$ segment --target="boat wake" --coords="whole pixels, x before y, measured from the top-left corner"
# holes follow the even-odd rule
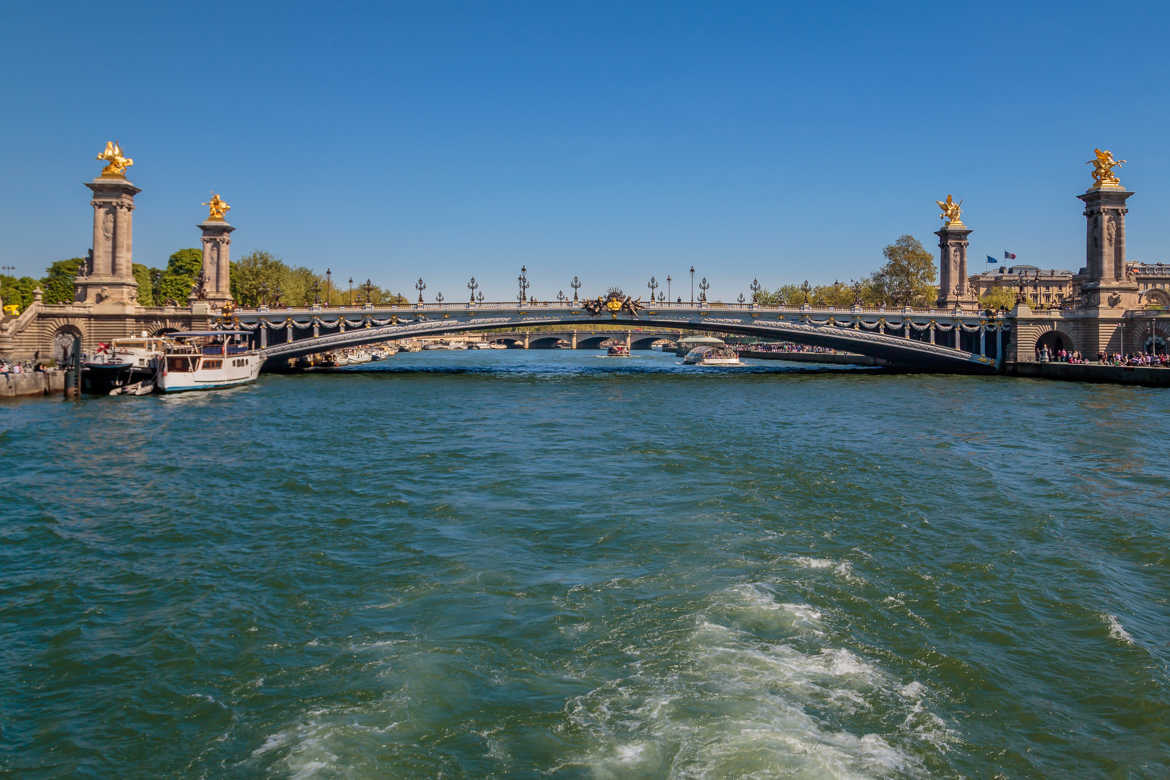
[[[763,776],[790,775],[814,777],[927,776],[956,739],[944,722],[930,711],[925,687],[916,681],[902,683],[846,648],[832,646],[823,613],[810,605],[780,602],[765,585],[738,585],[715,595],[680,642],[683,662],[661,664],[657,658],[678,658],[674,649],[647,648],[635,664],[633,673],[570,701],[566,709],[574,728],[587,733],[594,748],[560,766],[585,769],[600,776]]]

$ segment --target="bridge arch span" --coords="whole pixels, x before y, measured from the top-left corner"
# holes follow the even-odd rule
[[[880,328],[877,315],[858,315],[849,326],[833,318],[850,316],[848,312],[832,315],[821,313],[791,315],[753,312],[748,309],[665,311],[637,315],[585,316],[581,312],[564,309],[553,311],[469,309],[446,312],[433,320],[428,312],[395,314],[392,324],[348,329],[343,332],[275,344],[265,349],[270,362],[341,348],[399,339],[512,328],[569,325],[583,329],[600,324],[634,328],[651,327],[688,331],[721,332],[832,348],[880,358],[896,366],[948,372],[993,372],[996,368],[993,357],[904,336],[909,333],[920,336],[926,331],[949,344],[961,343],[964,336],[969,342],[974,331],[984,340],[984,323],[978,316],[944,316],[940,313],[893,313],[883,316]],[[263,328],[256,315],[241,316],[241,327]],[[283,333],[284,323],[277,322],[269,332]]]

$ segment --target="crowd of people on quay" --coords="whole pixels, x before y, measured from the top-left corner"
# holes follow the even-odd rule
[[[1098,352],[1097,362],[1108,365],[1154,367],[1170,367],[1170,356],[1164,353],[1156,354],[1144,353],[1116,354],[1108,354],[1104,352]]]
[[[20,374],[44,371],[44,367],[38,362],[34,364],[32,361],[16,362],[9,362],[0,357],[0,374]]]
[[[1058,362],[1078,364],[1088,362],[1079,351],[1062,349],[1051,350],[1046,346],[1042,346],[1037,351],[1037,362]]]
[[[840,351],[831,348],[820,346],[798,344],[791,342],[769,342],[771,343],[741,344],[734,345],[735,351],[740,352],[748,351],[759,352],[793,352],[827,354],[833,354]]]
[[[1163,368],[1170,367],[1170,355],[1163,353],[1108,353],[1100,350],[1095,357],[1095,362],[1103,365],[1126,366],[1155,367]],[[1075,364],[1085,364],[1089,362],[1080,351],[1061,349],[1052,350],[1044,346],[1036,351],[1036,358],[1038,362],[1057,362]]]

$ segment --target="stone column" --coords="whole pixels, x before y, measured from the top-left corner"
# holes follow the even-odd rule
[[[965,227],[962,222],[952,221],[944,225],[936,234],[939,238],[939,287],[937,305],[941,308],[950,309],[958,306],[962,308],[973,309],[978,308],[978,299],[969,284],[967,269],[967,259],[968,237],[972,230]]]
[[[213,304],[223,304],[232,300],[230,285],[230,235],[236,228],[223,220],[209,219],[198,225],[202,232],[202,249],[203,255],[202,264],[203,284],[200,299]]]
[[[1139,286],[1126,268],[1126,202],[1132,194],[1118,184],[1097,184],[1079,197],[1085,204],[1083,213],[1086,218],[1086,275],[1082,285],[1081,334],[1077,348],[1090,357],[1100,350],[1121,353],[1126,312],[1139,309]]]
[[[1125,217],[1128,212],[1126,201],[1133,193],[1119,187],[1098,186],[1077,197],[1085,203],[1084,215],[1086,219],[1086,277],[1082,287],[1088,305],[1115,308],[1127,298],[1130,291],[1136,296],[1138,287],[1126,269]],[[1122,295],[1124,300],[1111,304],[1107,301],[1114,293]],[[1136,308],[1137,302],[1135,297],[1125,308]]]
[[[120,175],[100,177],[84,184],[94,193],[91,202],[93,210],[92,254],[82,275],[77,278],[75,285],[75,300],[79,303],[130,306],[137,305],[138,286],[132,271],[132,244],[134,197],[141,190]]]

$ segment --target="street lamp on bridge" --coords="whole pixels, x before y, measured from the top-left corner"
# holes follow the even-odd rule
[[[804,298],[804,304],[808,306],[810,299],[811,286],[808,280],[805,280],[800,288],[803,294]]]
[[[372,296],[372,291],[374,286],[368,277],[363,287],[365,291],[365,305],[373,305]]]
[[[667,294],[666,296],[668,300],[671,296],[671,286],[672,278],[669,274],[666,278],[667,286]]]
[[[476,296],[476,290],[479,285],[477,281],[473,275],[467,284],[467,286],[470,291],[470,302],[475,304]]]
[[[349,305],[352,306],[353,304],[353,278],[349,277],[348,281],[349,289]]]
[[[753,278],[753,282],[748,286],[752,293],[752,301],[756,302],[760,292],[762,288],[757,278]]]
[[[564,303],[566,297],[562,290],[558,290],[557,297],[559,303]]]
[[[418,303],[423,305],[424,301],[423,296],[423,292],[426,288],[426,284],[425,284],[423,279],[420,277],[417,281],[414,286],[419,291]]]
[[[484,294],[481,289],[477,294],[476,297],[476,301],[479,303],[483,303],[484,299]]]
[[[526,275],[526,266],[522,266],[520,276],[518,277],[519,295],[519,301],[522,306],[527,299],[526,292],[530,285]]]
[[[699,286],[700,290],[700,301],[705,303],[707,299],[706,293],[710,286],[706,278],[707,277],[703,277],[700,282]]]
[[[745,297],[743,293],[741,292],[738,296],[738,303],[742,306],[745,302]]]
[[[694,305],[694,280],[695,268],[693,265],[690,267],[691,299],[691,304]]]
[[[575,275],[571,281],[570,285],[573,289],[573,299],[574,303],[578,302],[578,291],[582,284],[578,277]]]
[[[653,275],[648,282],[647,286],[650,290],[650,300],[652,303],[655,299],[655,291],[659,285],[655,277]]]
[[[440,292],[436,294],[436,301],[438,304],[442,304],[444,300],[444,297],[440,290]]]
[[[326,275],[327,280],[326,283],[326,306],[330,305],[331,301],[331,268],[327,268]]]
[[[314,305],[320,305],[320,282],[317,280],[315,278],[311,286],[310,284],[309,290],[313,295]]]

